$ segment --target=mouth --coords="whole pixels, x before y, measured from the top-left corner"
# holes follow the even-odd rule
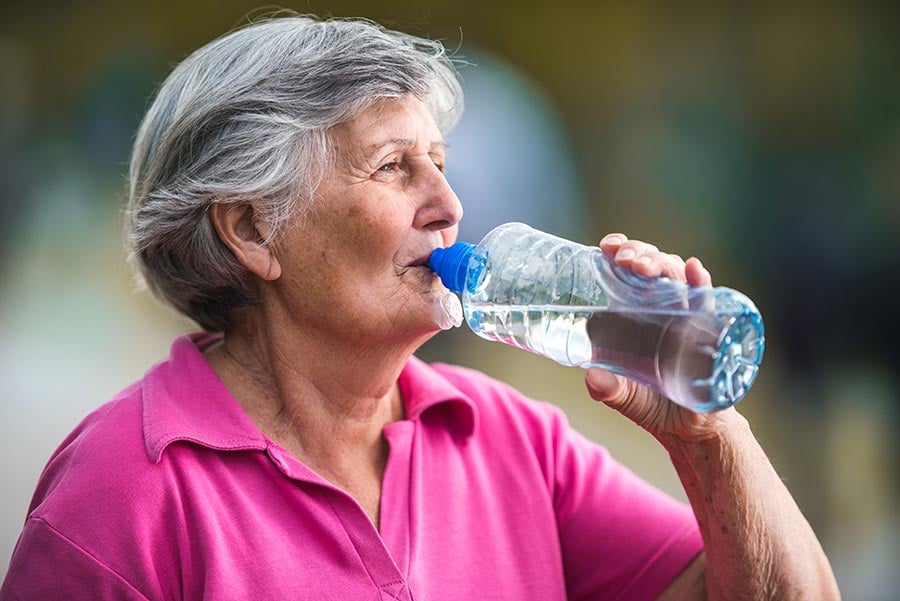
[[[429,259],[430,261],[431,251],[415,259],[408,264],[409,267],[422,267],[426,268],[430,270]]]
[[[437,274],[431,268],[429,262],[433,249],[419,256],[414,258],[405,264],[401,271],[411,274],[415,274],[416,279],[420,280],[422,283],[427,284],[429,288],[433,286],[436,281],[439,281]]]

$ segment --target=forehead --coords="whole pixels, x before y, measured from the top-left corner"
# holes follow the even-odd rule
[[[385,144],[394,143],[401,145],[411,145],[423,144],[430,147],[436,144],[444,145],[443,137],[434,119],[423,102],[411,95],[400,99],[391,99],[379,101],[369,106],[352,119],[336,127],[335,132],[340,140],[347,145],[347,150],[372,151]]]

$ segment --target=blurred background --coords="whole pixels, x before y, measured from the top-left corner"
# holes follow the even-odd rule
[[[719,284],[742,290],[757,302],[767,322],[767,351],[757,385],[739,406],[827,549],[847,600],[894,600],[900,587],[900,539],[898,439],[900,267],[900,4],[805,2],[719,3],[429,0],[311,1],[287,7],[324,16],[366,16],[392,28],[438,39],[469,64],[460,68],[467,96],[467,113],[450,139],[448,176],[466,206],[461,238],[476,241],[494,225],[515,219],[590,244],[611,230],[653,242],[670,252],[701,257]],[[119,236],[130,143],[148,99],[172,66],[193,49],[261,12],[254,3],[233,0],[131,3],[85,0],[61,3],[4,2],[0,11],[0,378],[0,575],[4,574],[39,473],[57,444],[80,419],[166,355],[173,336],[194,327],[134,290]],[[646,479],[684,499],[667,457],[649,436],[586,396],[581,372],[457,331],[440,335],[420,351],[424,358],[472,365],[566,409],[574,426],[603,444]]]

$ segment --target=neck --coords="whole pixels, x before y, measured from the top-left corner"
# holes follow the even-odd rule
[[[266,435],[312,467],[337,472],[345,469],[364,458],[377,464],[384,442],[381,434],[386,425],[403,417],[403,408],[397,381],[405,362],[423,339],[400,344],[369,344],[309,330],[298,333],[296,328],[282,327],[276,322],[264,319],[244,319],[240,325],[227,333],[222,342],[206,351],[210,364],[248,414]]]

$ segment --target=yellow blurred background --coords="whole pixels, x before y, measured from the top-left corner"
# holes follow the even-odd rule
[[[448,176],[465,205],[462,238],[476,241],[494,224],[516,220],[588,243],[617,230],[686,256],[699,255],[720,284],[742,290],[757,302],[766,320],[768,347],[757,385],[739,406],[826,547],[847,600],[893,601],[900,591],[900,526],[898,477],[900,295],[900,3],[804,2],[721,3],[435,0],[312,1],[284,7],[325,16],[365,16],[402,31],[439,39],[460,58],[468,109],[450,140]],[[40,470],[56,446],[81,418],[166,355],[171,338],[193,326],[134,291],[121,244],[120,228],[130,143],[148,98],[173,65],[195,48],[261,12],[256,4],[234,0],[136,3],[84,0],[61,3],[5,2],[0,9],[0,387],[0,574],[4,574]],[[475,366],[567,411],[574,426],[600,442],[643,477],[684,499],[667,457],[649,436],[586,396],[581,372],[457,331],[438,336],[421,350],[421,357]]]

